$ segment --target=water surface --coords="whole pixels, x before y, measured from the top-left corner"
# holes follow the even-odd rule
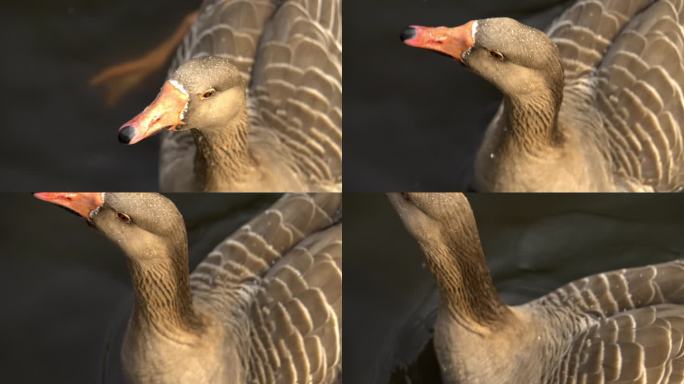
[[[400,43],[399,34],[407,25],[456,26],[472,19],[503,16],[515,17],[533,26],[544,28],[569,2],[558,0],[458,0],[346,0],[345,5],[344,33],[345,51],[344,65],[345,185],[346,191],[458,191],[467,189],[472,175],[473,158],[482,138],[484,129],[498,107],[501,96],[492,86],[451,59],[424,50],[408,47]]]
[[[132,304],[132,290],[125,264],[125,257],[119,248],[80,219],[50,204],[35,199],[29,194],[14,194],[0,193],[0,208],[8,220],[0,221],[0,300],[3,304],[0,326],[0,367],[5,383],[123,383],[119,355],[121,338]],[[191,269],[195,266],[213,247],[256,214],[267,208],[278,196],[272,195],[246,194],[169,194],[185,218],[188,229]]]
[[[502,299],[509,304],[519,304],[543,295],[569,281],[597,273],[625,267],[638,266],[682,258],[684,252],[684,195],[550,194],[479,194],[469,196],[477,220],[488,264]],[[406,231],[384,195],[346,193],[345,197],[344,326],[345,380],[351,383],[388,383],[390,372],[401,364],[412,363],[430,337],[437,300],[433,278],[426,268],[423,256],[416,243]],[[427,356],[413,378],[413,383],[435,383],[436,367]]]
[[[165,75],[166,68],[152,76],[113,108],[105,106],[103,93],[87,84],[92,76],[109,65],[140,56],[161,42],[171,33],[186,14],[199,6],[200,0],[150,0],[146,1],[78,0],[5,0],[0,7],[0,45],[3,50],[3,59],[0,63],[0,113],[3,118],[3,137],[0,143],[0,191],[56,190],[157,190],[158,139],[128,147],[117,143],[117,128],[144,108],[155,96]]]

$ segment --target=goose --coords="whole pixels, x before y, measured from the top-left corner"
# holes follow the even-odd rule
[[[35,193],[36,198],[64,207],[76,213],[120,247],[126,256],[135,293],[134,307],[128,323],[121,351],[124,371],[130,383],[335,383],[341,375],[341,199],[338,194],[286,195],[222,242],[189,275],[187,239],[183,218],[173,203],[162,195],[150,193],[48,193]]]
[[[190,30],[179,48],[167,81],[163,84],[157,97],[144,111],[119,127],[118,140],[125,144],[135,144],[162,131],[171,132],[162,139],[160,165],[160,190],[165,191],[262,191],[284,192],[341,191],[341,99],[342,89],[341,0],[290,0],[279,2],[264,0],[214,0],[204,2]]]
[[[551,25],[547,34],[508,18],[493,18],[470,21],[455,28],[410,26],[400,36],[406,45],[432,50],[452,57],[495,86],[503,95],[503,102],[487,129],[475,161],[474,188],[485,191],[678,191],[684,186],[684,156],[681,124],[684,120],[684,102],[682,88],[684,77],[682,54],[684,50],[684,4],[679,0],[578,0]]]
[[[439,301],[434,329],[434,347],[444,383],[535,383],[546,384],[597,383],[647,384],[684,383],[684,262],[680,260],[666,263],[597,274],[570,283],[540,298],[518,306],[507,306],[499,299],[486,264],[474,215],[465,196],[457,193],[399,193],[388,196],[404,225],[420,246],[438,286]]]

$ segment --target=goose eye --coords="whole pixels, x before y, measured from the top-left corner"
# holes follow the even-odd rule
[[[504,60],[504,56],[501,52],[495,51],[490,51],[490,54],[491,56],[499,61],[503,61]]]
[[[118,212],[117,215],[118,218],[123,222],[127,224],[130,224],[132,221],[132,219],[126,214]]]
[[[212,88],[206,91],[201,95],[201,99],[203,100],[208,98],[214,95],[215,91],[216,90]]]

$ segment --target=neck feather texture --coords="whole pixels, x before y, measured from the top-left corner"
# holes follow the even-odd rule
[[[504,106],[507,119],[507,126],[510,130],[510,139],[520,148],[532,151],[541,148],[557,146],[561,141],[561,136],[558,125],[558,115],[563,95],[548,90],[527,95],[514,97],[506,96],[504,100]]]
[[[175,250],[168,250],[159,257],[140,259],[128,259],[135,293],[135,306],[133,316],[133,321],[142,327],[150,327],[163,334],[172,334],[179,331],[191,332],[201,327],[201,323],[193,308],[191,293],[189,286],[189,273],[187,248]]]
[[[201,130],[193,129],[193,135],[197,149],[195,161],[195,169],[203,183],[204,190],[214,190],[219,186],[238,182],[246,177],[247,173],[252,169],[252,160],[248,146],[248,140],[249,122],[247,112],[242,110],[240,116],[224,127],[206,127]]]
[[[485,260],[472,211],[461,216],[462,221],[449,228],[446,241],[433,244],[422,244],[426,254],[428,264],[436,279],[440,292],[440,299],[442,304],[456,320],[467,326],[474,323],[485,326],[493,326],[502,320],[509,310],[500,300],[495,288]]]

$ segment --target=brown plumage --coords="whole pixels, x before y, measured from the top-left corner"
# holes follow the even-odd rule
[[[483,19],[450,29],[416,29],[403,35],[407,44],[440,51],[455,57],[476,73],[492,83],[503,93],[504,101],[487,130],[475,163],[475,187],[485,191],[676,191],[684,187],[684,156],[681,124],[684,120],[682,53],[684,49],[684,3],[680,0],[578,0],[550,26],[548,35],[508,18]],[[457,48],[438,39],[466,41],[466,36],[472,36],[468,46]],[[425,38],[432,31],[440,31],[442,37]]]
[[[84,216],[92,225],[121,247],[127,257],[135,294],[135,305],[127,328],[121,353],[125,373],[131,383],[317,383],[324,384],[335,383],[341,375],[342,346],[341,342],[342,306],[341,256],[342,237],[341,196],[335,194],[305,195],[287,195],[241,228],[220,244],[189,275],[186,231],[180,214],[171,202],[161,195],[148,193],[42,193],[37,197],[69,208]]]
[[[463,194],[413,193],[390,195],[391,200],[408,230],[416,239],[422,248],[439,288],[440,301],[435,325],[434,344],[445,383],[511,383],[569,384],[580,383],[663,384],[684,383],[684,264],[680,261],[597,274],[570,283],[540,298],[519,306],[505,306],[498,298],[486,265],[473,214]]]
[[[169,77],[182,93],[166,92],[163,87],[158,100],[177,99],[172,108],[167,103],[143,112],[120,128],[120,141],[132,144],[169,127],[176,132],[166,133],[162,141],[160,165],[160,186],[162,191],[267,191],[284,192],[341,191],[342,87],[341,0],[250,0],[205,0],[196,21],[179,49]],[[243,81],[227,80],[225,74],[235,75]],[[158,119],[159,115],[172,117]]]

